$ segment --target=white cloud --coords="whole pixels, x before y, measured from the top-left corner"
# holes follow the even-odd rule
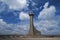
[[[27,4],[27,0],[16,0],[23,6],[25,6]]]
[[[0,19],[0,35],[7,35],[11,34],[11,35],[15,34],[19,35],[22,34],[23,35],[28,33],[29,29],[29,24],[25,23],[26,24],[7,24],[7,23],[2,20],[4,19]]]
[[[0,35],[17,34],[18,35],[18,34],[21,34],[24,35],[24,34],[27,34],[29,30],[29,23],[28,22],[24,22],[24,24],[22,22],[18,24],[9,24],[4,21],[3,19],[0,19]],[[7,10],[7,7],[5,6],[5,3],[7,3],[9,6],[13,7],[13,9],[15,9],[14,7],[17,7],[16,9],[19,9],[20,7],[18,8],[18,6],[21,6],[20,3],[17,5],[16,2],[18,3],[16,0],[2,0],[3,2],[6,2],[1,4],[2,6],[0,6],[0,12],[3,12],[3,11]],[[23,18],[29,19],[29,15],[27,14],[21,15],[24,16]],[[25,13],[23,12],[23,13]],[[28,16],[26,17],[26,16]],[[13,1],[13,2],[12,1]],[[15,2],[14,2],[15,1]],[[12,3],[11,2],[12,2]],[[4,5],[3,4],[4,4]],[[5,7],[6,7],[6,8]],[[24,20],[25,20],[25,19]],[[21,24],[22,23],[22,24]]]
[[[27,13],[23,12],[22,11],[19,15],[20,20],[25,20],[29,19],[29,15]]]
[[[1,13],[8,10],[8,5],[0,1],[0,13]]]
[[[47,35],[60,35],[59,29],[60,31],[60,27],[59,24],[58,26],[59,22],[55,20],[41,20],[39,21],[34,24],[37,30],[39,30],[42,34]]]
[[[27,5],[27,0],[1,0],[4,2],[9,5],[10,9],[15,9],[15,10],[19,9],[23,9],[23,8],[27,7],[28,3]]]
[[[40,13],[38,16],[38,19],[53,19],[53,18],[55,15],[56,10],[55,6],[51,5],[48,9],[47,5],[48,7],[48,2],[47,2],[44,7],[44,8]]]
[[[44,6],[42,7],[47,8],[48,8],[49,2],[46,2]]]
[[[60,22],[60,14],[59,16],[57,15],[55,16],[56,9],[55,6],[51,5],[52,6],[48,7],[49,3],[47,1],[44,6],[44,8],[40,13],[38,16],[39,21],[35,23],[35,27],[36,25],[37,30],[41,31],[42,34],[47,35],[60,35],[59,29],[60,31],[60,24],[59,26]],[[40,21],[40,19],[41,19],[41,20]]]

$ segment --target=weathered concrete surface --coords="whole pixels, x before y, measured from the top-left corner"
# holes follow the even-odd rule
[[[16,37],[12,38],[13,37],[9,38],[0,38],[0,40],[60,40],[60,38],[22,38]]]

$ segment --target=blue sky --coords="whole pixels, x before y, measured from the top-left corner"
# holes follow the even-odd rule
[[[29,23],[30,25],[29,20],[30,21],[29,18],[30,20],[29,13],[31,11],[33,11],[34,15],[34,25],[36,29],[42,33],[42,35],[60,35],[60,31],[59,33],[60,29],[60,7],[59,9],[60,5],[59,6],[60,2],[59,0],[36,0],[38,1],[34,0],[0,0],[0,35],[9,35],[13,34],[22,35],[20,34],[24,35],[28,34],[29,30],[29,26],[30,28]]]

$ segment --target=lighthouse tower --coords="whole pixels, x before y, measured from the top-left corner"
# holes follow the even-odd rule
[[[30,26],[29,35],[32,36],[34,35],[34,30],[33,19],[34,14],[33,14],[31,11],[29,15],[30,17]]]
[[[32,11],[31,10],[29,15],[30,17],[30,26],[29,35],[32,37],[36,35],[40,35],[41,35],[40,31],[36,30],[35,26],[34,28],[33,19],[34,15]],[[38,34],[38,33],[39,33],[40,34]]]

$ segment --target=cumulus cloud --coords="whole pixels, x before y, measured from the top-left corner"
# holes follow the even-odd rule
[[[48,9],[48,1],[44,6],[44,8],[40,13],[38,16],[38,19],[52,19],[55,15],[56,10],[55,6],[51,5]]]
[[[57,25],[60,23],[55,20],[42,20],[38,22],[37,21],[35,25],[37,30],[38,30],[44,35],[59,35],[60,31],[59,33],[60,27]],[[59,28],[59,29],[58,30],[58,28]]]
[[[0,13],[5,12],[8,10],[8,5],[0,1]]]
[[[42,7],[47,8],[49,4],[49,3],[50,2],[46,2],[44,6]]]
[[[60,35],[59,29],[60,31],[60,24],[59,26],[60,22],[59,20],[60,20],[59,16],[60,17],[60,15],[58,16],[59,15],[55,15],[56,10],[55,6],[51,5],[52,6],[48,7],[49,3],[50,2],[46,2],[44,6],[44,8],[40,13],[38,16],[39,21],[35,23],[36,28],[38,29],[36,30],[42,31],[40,32],[44,35]]]
[[[20,20],[28,20],[29,19],[29,15],[27,13],[23,12],[22,11],[19,15]]]
[[[12,6],[13,8],[14,9],[15,6],[14,5],[13,2],[12,2],[13,0],[11,0],[11,1],[10,0],[2,0],[3,2],[0,2],[0,13],[3,14],[3,17],[1,17],[1,19],[0,19],[0,35],[14,35],[14,34],[19,35],[22,34],[22,35],[27,34],[29,30],[29,23],[26,22],[21,22],[19,24],[17,23],[17,24],[13,24],[13,23],[8,24],[7,22],[6,23],[4,19],[6,19],[5,16],[8,18],[7,16],[9,16],[9,15],[6,15],[6,13],[5,13],[7,11],[8,12],[9,11],[10,14],[10,10],[8,9],[8,5],[7,4],[9,4],[9,6]],[[23,19],[22,20],[24,19],[25,20],[25,17],[26,19],[29,19],[29,15],[23,12],[20,12],[23,13],[21,16],[23,16]],[[16,4],[17,8],[19,7]],[[4,12],[5,14],[1,13]],[[12,12],[11,13],[14,12],[11,10]],[[17,2],[14,0],[15,1],[15,3]],[[9,20],[12,21],[11,19]],[[9,3],[8,1],[10,1]],[[16,14],[14,14],[16,16]],[[2,16],[2,15],[0,15],[0,16]],[[4,17],[4,19],[2,19]],[[23,5],[24,3],[23,4],[21,3]],[[8,17],[11,18],[11,17]],[[6,4],[6,3],[8,3]],[[22,6],[20,5],[20,6]],[[25,23],[23,24],[23,23]],[[22,1],[22,0],[21,0]],[[11,3],[12,2],[12,3]],[[10,3],[11,3],[11,4]],[[14,7],[13,7],[14,6]],[[15,12],[14,13],[15,13]],[[11,15],[12,15],[12,14]],[[5,15],[5,16],[4,16]],[[27,17],[26,16],[27,16]]]
[[[24,35],[28,33],[29,29],[29,26],[28,28],[29,24],[24,23],[26,24],[7,24],[7,23],[2,20],[4,19],[0,19],[0,35],[16,35],[14,34],[18,35],[22,35],[20,34]]]
[[[14,10],[21,9],[22,9],[28,6],[27,1],[28,0],[1,0],[4,2],[9,5],[10,9],[16,9]]]

